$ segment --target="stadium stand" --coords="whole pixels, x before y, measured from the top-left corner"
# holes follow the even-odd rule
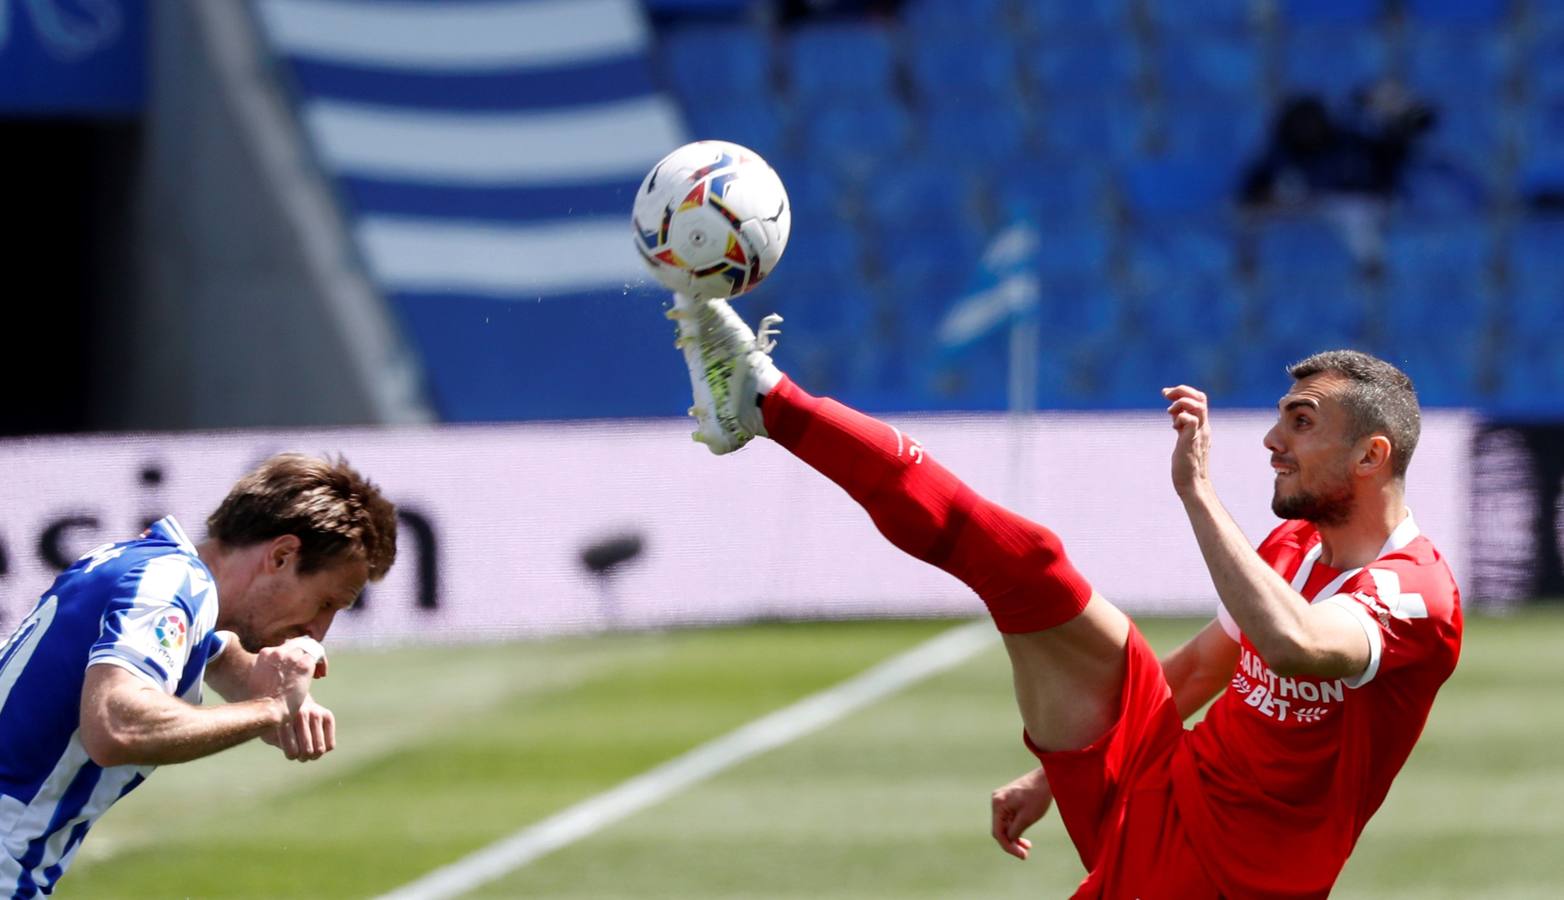
[[[1215,385],[1219,401],[1270,405],[1273,379],[1285,361],[1335,341],[1386,354],[1427,375],[1429,403],[1509,409],[1564,408],[1564,393],[1531,386],[1557,383],[1564,277],[1555,269],[1562,235],[1543,214],[1564,195],[1564,16],[1554,4],[1480,0],[1216,0],[1178,5],[1119,0],[904,0],[896,13],[779,21],[764,2],[655,0],[644,17],[632,3],[592,0],[624,36],[618,44],[540,66],[512,60],[458,70],[430,59],[359,61],[303,40],[295,17],[330,0],[258,0],[325,166],[336,175],[368,262],[425,353],[447,419],[676,414],[682,408],[661,340],[638,343],[657,317],[626,315],[625,289],[640,279],[620,258],[545,284],[499,237],[535,230],[616,246],[635,181],[649,160],[688,136],[734,139],[764,154],[780,172],[794,201],[793,244],[757,303],[789,315],[780,358],[817,388],[872,409],[1005,409],[1009,382],[1004,329],[952,352],[934,336],[946,312],[974,289],[985,245],[1017,222],[1038,230],[1036,310],[1017,319],[1039,329],[1038,402],[1063,407],[1155,405],[1154,387],[1180,366]],[[1354,91],[1392,77],[1437,110],[1437,125],[1415,145],[1384,218],[1383,250],[1349,249],[1337,231],[1308,212],[1258,219],[1233,205],[1243,165],[1260,150],[1275,106],[1298,89],[1317,92],[1333,110],[1347,110]],[[548,160],[457,152],[443,172],[412,152],[373,154],[346,146],[344,131],[396,136],[427,153],[530,115],[561,122],[613,107],[643,117],[618,128],[620,156],[590,172],[560,171]],[[600,332],[613,321],[612,351],[649,376],[613,389],[575,384],[557,332]],[[476,276],[446,272],[455,258],[472,261]],[[447,135],[396,127],[448,122]],[[527,4],[491,2],[464,6],[506,10]]]

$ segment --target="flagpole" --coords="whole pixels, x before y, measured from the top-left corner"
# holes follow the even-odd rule
[[[1027,455],[1029,423],[1036,408],[1040,329],[1036,307],[1036,281],[1027,285],[1033,296],[1012,318],[1009,336],[1007,402],[1010,439],[1010,478],[1008,502],[1017,509],[1027,505],[1029,482],[1029,469]]]

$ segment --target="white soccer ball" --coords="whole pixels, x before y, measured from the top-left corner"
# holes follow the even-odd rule
[[[784,186],[774,170],[756,152],[729,142],[710,140],[687,144],[664,157],[647,175],[637,193],[632,215],[636,247],[659,282],[671,290],[699,299],[730,298],[751,290],[771,272],[783,253],[790,232],[791,210]]]

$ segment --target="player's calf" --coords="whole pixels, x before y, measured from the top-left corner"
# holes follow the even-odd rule
[[[894,427],[830,399],[813,397],[784,376],[761,403],[765,433],[843,488],[865,509],[884,536],[907,554],[945,570],[972,588],[985,601],[1000,631],[1018,635],[1052,628],[1077,616],[1092,598],[1091,587],[1068,560],[1058,535],[983,498],[927,454],[920,444]]]

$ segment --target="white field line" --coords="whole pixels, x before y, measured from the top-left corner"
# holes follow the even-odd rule
[[[998,636],[987,619],[953,628],[855,677],[767,715],[579,803],[385,895],[378,900],[442,900],[462,895],[615,823],[746,760],[810,734],[911,685],[959,665],[996,641]]]

